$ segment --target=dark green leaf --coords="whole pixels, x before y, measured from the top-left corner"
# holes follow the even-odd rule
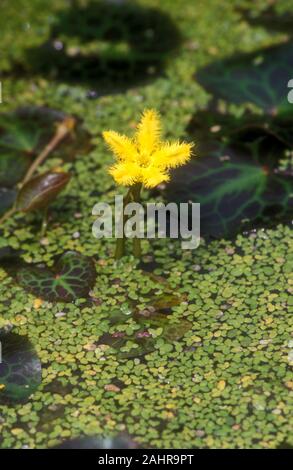
[[[223,138],[238,139],[244,140],[246,136],[250,141],[253,134],[257,136],[262,136],[266,138],[276,139],[279,143],[280,147],[284,147],[293,148],[293,135],[292,131],[293,125],[293,105],[288,111],[275,116],[257,115],[247,112],[238,117],[228,114],[222,114],[215,110],[210,110],[198,111],[194,116],[188,128],[189,132],[192,134],[196,131],[196,141],[199,142],[209,140],[213,137],[219,140]],[[279,144],[275,141],[274,146]]]
[[[217,96],[224,99],[238,104],[249,102],[254,103],[268,113],[274,114],[278,111],[290,108],[287,97],[289,91],[288,86],[289,79],[293,78],[293,47],[292,43],[286,43],[256,52],[227,60],[214,63],[199,71],[197,75],[198,81],[211,92]]]
[[[16,153],[33,158],[39,154],[49,142],[55,133],[57,124],[64,120],[66,116],[64,113],[44,107],[32,107],[19,108],[10,114],[0,114],[0,155],[15,155]],[[79,121],[75,128],[75,132],[68,136],[50,155],[64,160],[71,160],[78,154],[87,154],[92,147],[90,140],[90,136],[83,128]]]
[[[61,256],[58,261],[52,269],[38,266],[29,266],[20,269],[17,274],[17,279],[20,285],[34,294],[39,297],[47,300],[69,302],[82,297],[86,297],[94,284],[96,276],[95,266],[92,259],[73,251],[68,251]]]
[[[167,186],[166,195],[171,201],[185,202],[189,201],[201,203],[201,232],[204,236],[208,235],[218,237],[233,235],[243,228],[243,224],[258,221],[262,223],[270,223],[275,220],[279,221],[286,220],[292,210],[290,195],[292,191],[292,177],[279,174],[275,171],[279,159],[283,154],[279,146],[265,135],[253,135],[251,141],[247,135],[243,140],[213,143],[211,147],[207,141],[199,151],[200,157],[194,159],[187,165],[175,171],[171,183]]]
[[[0,145],[1,153],[4,152],[12,151],[16,152],[33,153],[38,141],[40,135],[40,131],[38,128],[38,124],[36,121],[30,122],[22,122],[22,119],[18,117],[16,113],[9,114],[4,114],[0,115]]]
[[[2,348],[2,362],[0,362],[0,403],[21,402],[27,400],[31,394],[33,394],[41,383],[41,364],[30,342],[25,338],[19,335],[9,332],[9,333],[0,334],[0,340]]]
[[[0,187],[4,187],[8,188],[13,187],[23,178],[31,162],[31,158],[23,154],[15,152],[6,152],[2,150],[0,146]]]

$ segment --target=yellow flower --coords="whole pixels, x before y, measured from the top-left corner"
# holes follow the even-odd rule
[[[141,121],[138,125],[135,135],[132,139],[113,131],[107,131],[103,132],[103,136],[106,142],[116,157],[117,161],[108,171],[119,185],[127,186],[131,186],[137,183],[141,183],[148,188],[152,188],[163,182],[167,182],[170,178],[169,173],[169,169],[185,164],[190,158],[193,144],[176,142],[174,143],[164,142],[160,141],[161,133],[160,115],[155,110],[146,110],[143,114]]]

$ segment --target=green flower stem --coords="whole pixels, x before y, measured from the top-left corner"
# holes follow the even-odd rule
[[[125,238],[124,227],[127,219],[125,215],[124,214],[124,208],[131,200],[132,196],[131,192],[131,188],[130,187],[126,195],[123,199],[123,212],[122,216],[123,220],[123,237],[121,238],[117,238],[116,242],[115,259],[118,260],[124,256],[125,252]]]
[[[124,213],[124,208],[130,201],[136,202],[140,202],[140,195],[142,184],[137,184],[130,187],[126,195],[123,200],[123,238],[117,238],[116,242],[115,259],[118,260],[125,255],[125,243],[126,239],[124,229],[128,217]],[[133,253],[135,257],[140,258],[141,256],[141,242],[140,238],[133,238]]]
[[[135,257],[140,259],[141,257],[141,239],[136,237],[133,240],[133,253]],[[136,202],[140,202],[140,194],[142,186],[141,184],[137,184],[132,187],[132,193],[133,201]]]

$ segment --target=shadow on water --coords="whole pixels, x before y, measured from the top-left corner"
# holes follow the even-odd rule
[[[284,43],[248,54],[238,54],[230,58],[214,62],[197,72],[196,78],[201,85],[214,95],[207,109],[195,113],[187,129],[191,137],[198,145],[197,153],[201,158],[194,158],[189,164],[175,170],[171,182],[166,189],[165,195],[168,201],[189,202],[199,202],[201,206],[201,233],[204,237],[213,238],[230,237],[249,229],[266,226],[271,227],[279,223],[290,223],[292,216],[292,164],[289,159],[293,149],[292,131],[293,125],[293,106],[288,99],[288,81],[293,78],[293,42]],[[226,107],[220,105],[219,99],[224,99],[227,103],[247,104],[239,118],[226,112]],[[292,15],[277,18],[278,29],[285,20],[287,25],[292,24]],[[273,19],[273,11],[265,12],[266,23],[262,18],[258,24],[268,25]],[[257,106],[261,112],[255,114],[251,105]]]
[[[70,9],[62,11],[52,27],[49,39],[40,47],[28,49],[25,54],[26,58],[25,63],[16,63],[14,69],[17,75],[26,73],[31,76],[33,74],[44,75],[48,78],[64,82],[83,84],[91,87],[98,91],[122,90],[154,78],[162,73],[168,57],[179,45],[181,40],[179,31],[169,16],[156,8],[144,7],[126,2],[106,2],[90,3],[84,7],[73,1]]]

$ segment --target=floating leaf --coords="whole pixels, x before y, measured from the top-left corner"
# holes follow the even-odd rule
[[[36,266],[30,266],[19,269],[17,275],[17,279],[20,285],[31,292],[38,297],[44,299],[52,301],[58,301],[69,302],[79,298],[86,297],[94,284],[96,276],[95,266],[92,259],[73,251],[68,251],[63,254],[52,269],[46,267]]]
[[[41,364],[30,342],[25,338],[19,335],[9,332],[9,333],[0,334],[0,341],[2,348],[2,362],[0,362],[0,403],[21,402],[27,400],[37,389],[41,382]]]
[[[292,43],[286,43],[252,53],[211,64],[198,72],[197,77],[198,81],[209,91],[213,93],[218,97],[238,104],[247,102],[254,103],[265,111],[270,114],[274,114],[278,111],[288,109],[290,106],[287,99],[289,79],[293,78],[293,47]]]
[[[16,113],[9,114],[0,114],[0,146],[1,152],[6,153],[10,150],[14,152],[22,152],[30,154],[33,153],[35,147],[36,147],[40,133],[37,122],[35,121],[28,123],[24,123],[19,118]]]
[[[68,116],[64,113],[49,108],[32,106],[19,108],[12,113],[0,114],[0,156],[16,155],[32,159],[38,155],[50,141],[55,133],[57,125],[64,120]],[[71,160],[78,154],[87,154],[92,147],[89,133],[83,129],[80,120],[75,127],[75,132],[68,135],[50,155],[54,158],[60,158],[63,160]]]
[[[290,113],[285,113],[278,115],[273,119],[263,124],[259,123],[255,123],[254,126],[263,129],[263,132],[267,132],[274,136],[286,145],[291,149],[293,149],[293,134],[292,130],[293,126],[293,105]]]
[[[10,189],[15,188],[16,184],[22,180],[32,162],[45,148],[55,134],[57,126],[60,123],[68,116],[61,112],[43,107],[32,107],[19,108],[11,113],[0,114],[0,216],[4,214],[15,202],[16,193]],[[91,150],[92,146],[89,133],[83,129],[81,122],[77,120],[74,132],[69,133],[51,153],[52,158],[59,158],[63,160],[71,160],[77,155],[87,154]]]
[[[293,106],[288,112],[276,115],[277,116],[257,115],[247,111],[238,118],[230,114],[223,114],[214,109],[198,111],[192,119],[188,127],[188,131],[192,134],[196,133],[196,142],[203,142],[210,141],[214,138],[217,141],[223,139],[243,139],[247,136],[250,141],[253,134],[258,136],[262,135],[267,138],[276,139],[275,145],[285,146],[289,148],[293,148],[293,138],[292,134],[293,118]]]
[[[263,223],[270,223],[274,220],[280,221],[288,218],[292,210],[291,200],[292,186],[292,178],[286,175],[278,174],[275,169],[283,153],[279,146],[275,145],[275,141],[264,135],[253,136],[251,141],[247,135],[243,140],[234,140],[226,142],[214,142],[210,145],[206,143],[200,152],[201,157],[193,160],[188,164],[174,172],[173,178],[167,187],[166,194],[167,198],[173,201],[184,202],[193,201],[201,204],[201,234],[219,237],[233,235],[243,228],[243,224],[254,221],[259,221]]]
[[[26,172],[29,167],[31,160],[28,156],[14,152],[8,153],[2,153],[2,150],[0,146],[0,187],[4,187],[9,188],[14,187],[24,176]]]
[[[61,172],[48,172],[38,176],[28,181],[20,190],[17,199],[16,206],[18,211],[28,212],[47,207],[65,187],[69,181],[71,176],[69,173]]]

